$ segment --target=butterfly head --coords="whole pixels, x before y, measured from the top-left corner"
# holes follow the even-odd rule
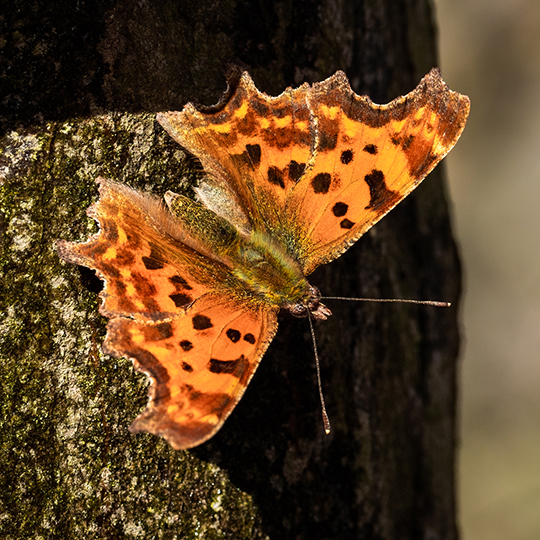
[[[300,301],[295,303],[288,303],[283,306],[286,309],[294,316],[300,318],[307,317],[308,315],[318,320],[326,320],[332,313],[329,308],[320,302],[321,297],[319,289],[317,287],[310,285],[308,291],[308,295]]]

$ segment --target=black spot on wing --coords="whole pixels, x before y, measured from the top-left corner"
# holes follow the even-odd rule
[[[209,365],[209,371],[213,373],[220,374],[229,374],[234,376],[240,379],[248,367],[248,363],[245,357],[242,354],[238,359],[234,360],[224,361],[216,359],[211,359]]]
[[[340,156],[341,163],[345,164],[349,164],[353,159],[353,152],[351,149],[347,149],[341,153],[341,158]]]
[[[345,216],[348,210],[348,205],[342,202],[336,202],[332,208],[332,212],[336,217],[340,217]]]
[[[187,352],[193,349],[193,343],[188,340],[181,340],[179,344],[183,351]]]
[[[340,227],[344,229],[350,229],[356,224],[348,219],[345,219],[340,222]]]
[[[331,183],[331,175],[328,173],[319,173],[311,180],[311,184],[315,193],[320,194],[324,194],[328,193]]]
[[[143,256],[142,261],[146,269],[151,270],[163,269],[164,265],[160,260],[154,259],[150,257]]]
[[[377,190],[382,189],[386,189],[385,179],[385,175],[382,171],[377,169],[374,169],[369,173],[364,178],[370,189],[371,194],[372,193]]]
[[[376,145],[372,144],[368,144],[364,146],[363,151],[373,155],[375,155],[378,153],[378,149]]]
[[[306,167],[305,163],[298,163],[292,159],[288,166],[288,174],[290,179],[294,182],[298,182],[304,173]]]
[[[189,372],[193,372],[193,367],[189,364],[185,362],[182,362],[181,366],[184,371]]]
[[[159,251],[155,245],[151,244],[150,245],[151,250],[149,256],[143,256],[142,259],[144,266],[149,270],[154,270],[163,268],[165,266],[165,262]]]
[[[206,316],[198,314],[194,316],[193,316],[192,320],[193,328],[196,330],[205,330],[213,327],[213,325],[210,318]]]
[[[247,342],[251,344],[254,344],[255,342],[255,338],[253,334],[249,333],[245,334],[243,339]]]
[[[176,293],[169,295],[169,296],[174,303],[176,307],[183,307],[191,303],[192,302],[192,298],[188,295],[183,293]]]
[[[147,269],[151,270],[155,270],[160,269],[164,267],[166,263],[157,247],[154,244],[150,243],[150,248],[151,250],[149,256],[143,256],[142,259],[143,263]]]
[[[236,343],[240,340],[241,336],[241,334],[238,330],[234,329],[228,329],[226,332],[227,337],[234,343]]]
[[[399,193],[392,191],[386,186],[384,173],[378,169],[374,169],[364,177],[364,179],[368,185],[370,190],[370,203],[366,208],[375,210],[381,207],[389,207],[394,205],[400,198]]]
[[[268,168],[267,176],[270,183],[279,187],[284,188],[285,186],[283,175],[282,171],[278,167],[272,166]]]
[[[254,168],[255,167],[259,166],[261,159],[261,148],[259,144],[246,144],[246,152]]]

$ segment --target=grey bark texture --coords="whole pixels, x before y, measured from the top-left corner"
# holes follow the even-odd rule
[[[276,96],[287,87],[320,80],[343,68],[356,92],[382,104],[411,90],[437,62],[432,8],[428,0],[242,0],[62,2],[12,0],[2,11],[0,202],[1,263],[0,376],[0,537],[5,538],[283,539],[456,540],[455,516],[456,372],[460,271],[440,168],[340,259],[317,270],[309,280],[327,295],[437,299],[455,302],[451,309],[394,304],[332,303],[334,316],[316,327],[324,390],[333,429],[328,437],[323,432],[308,321],[282,316],[277,335],[239,406],[216,437],[193,451],[174,451],[157,436],[129,434],[128,425],[145,405],[147,381],[124,359],[104,356],[100,349],[106,321],[97,313],[99,282],[92,273],[60,262],[53,247],[56,239],[83,240],[97,228],[84,211],[98,197],[94,180],[99,174],[161,195],[168,189],[187,192],[200,173],[197,163],[180,149],[154,120],[156,111],[181,109],[187,101],[216,104],[225,88],[228,65],[245,65],[261,90]]]

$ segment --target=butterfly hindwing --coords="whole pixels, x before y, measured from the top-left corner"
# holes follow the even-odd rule
[[[134,422],[130,429],[134,432],[150,432],[164,437],[176,449],[190,448],[202,443],[218,431],[243,394],[277,328],[276,310],[246,309],[216,295],[208,295],[188,308],[184,316],[156,324],[147,324],[123,318],[113,319],[109,324],[104,349],[108,354],[131,357],[135,362],[136,369],[151,376],[150,400],[146,409]]]
[[[211,436],[219,429],[242,395],[277,328],[276,311],[251,302],[228,268],[215,259],[210,259],[178,239],[182,237],[181,222],[176,221],[157,199],[147,194],[139,193],[124,185],[100,178],[100,199],[89,210],[88,214],[99,221],[100,231],[85,243],[57,242],[57,250],[64,260],[94,269],[105,281],[100,312],[111,319],[108,324],[104,350],[107,354],[130,357],[134,362],[135,367],[152,378],[149,405],[133,424],[133,431],[146,431],[164,436],[176,449],[196,446]]]

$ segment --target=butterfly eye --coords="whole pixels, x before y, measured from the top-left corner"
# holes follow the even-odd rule
[[[316,287],[310,284],[309,289],[309,301],[311,302],[315,301],[319,301],[321,298],[320,290]]]
[[[307,316],[308,314],[308,307],[305,305],[301,303],[297,303],[295,304],[291,304],[285,307],[294,317],[302,318]]]

